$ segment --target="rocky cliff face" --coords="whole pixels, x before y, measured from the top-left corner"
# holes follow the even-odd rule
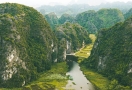
[[[59,47],[58,45],[59,54],[57,55],[62,56],[66,57],[64,56],[67,54],[73,53],[81,48],[82,48],[84,43],[87,44],[91,43],[91,39],[89,37],[89,33],[81,26],[78,24],[66,23],[62,25],[59,25],[56,29],[55,34],[58,39]],[[60,61],[62,58],[61,56]],[[65,59],[64,57],[63,60]]]
[[[105,30],[101,30],[98,34],[98,37],[95,43],[92,51],[90,56],[86,62],[85,60],[85,65],[88,67],[92,68],[106,76],[110,79],[117,79],[120,84],[125,85],[131,86],[132,84],[132,49],[132,18],[130,18],[123,23],[119,23],[114,26],[110,28]]]
[[[50,28],[48,24],[41,14],[34,9],[33,8],[17,4],[14,4],[7,3],[3,4],[0,4],[0,64],[1,62],[0,71],[0,86],[5,87],[18,87],[22,86],[31,81],[37,78],[39,72],[42,72],[46,70],[50,69],[51,63],[55,61],[57,57],[57,40]]]

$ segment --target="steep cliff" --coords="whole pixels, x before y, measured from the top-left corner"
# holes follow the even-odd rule
[[[91,39],[89,37],[89,33],[81,26],[79,24],[65,23],[66,24],[59,25],[56,30],[55,33],[55,34],[58,39],[59,46],[58,47],[58,51],[59,49],[58,55],[61,56],[59,60],[61,60],[63,57],[63,61],[65,56],[67,54],[73,53],[81,48],[82,48],[82,47],[84,43],[87,44],[91,43]]]
[[[51,63],[55,61],[57,57],[56,53],[57,49],[56,38],[52,32],[48,24],[42,15],[34,9],[30,7],[24,6],[19,4],[9,3],[3,3],[5,4],[0,4],[0,62],[1,66],[0,67],[0,87],[20,87],[37,78],[39,72],[43,72],[46,70],[50,69]]]
[[[102,30],[98,33],[98,35],[97,40],[96,40],[90,56],[88,59],[83,62],[87,67],[94,69],[99,72],[106,76],[110,79],[115,79],[121,84],[127,86],[132,86],[132,17],[130,18],[124,22],[123,23],[119,23],[112,27],[108,29]],[[124,90],[126,90],[125,88]],[[129,90],[128,88],[127,90]]]

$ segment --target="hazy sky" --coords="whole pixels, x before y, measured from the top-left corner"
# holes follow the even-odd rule
[[[100,3],[113,2],[117,1],[124,2],[132,1],[132,0],[0,0],[0,3],[10,2],[13,3],[18,3],[26,5],[33,7],[37,7],[43,5],[47,5],[51,4],[49,5],[61,4],[66,5],[70,3],[72,4],[75,3],[83,3],[91,5],[99,5]]]

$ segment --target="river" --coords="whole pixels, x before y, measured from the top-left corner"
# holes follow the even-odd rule
[[[72,67],[70,69],[66,74],[67,75],[69,75],[70,80],[68,80],[68,82],[65,88],[65,90],[95,90],[94,87],[87,79],[84,75],[82,71],[81,72],[80,67],[78,63],[74,61],[73,62]]]

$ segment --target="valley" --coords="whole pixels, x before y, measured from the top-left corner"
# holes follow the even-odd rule
[[[0,67],[0,90],[132,90],[132,6],[130,9],[129,3],[119,4],[124,5],[126,7],[108,8],[99,8],[102,6],[93,7],[85,5],[83,6],[79,5],[63,6],[44,6],[36,9],[28,6],[16,3],[0,3]],[[112,3],[111,6],[115,7]],[[68,6],[70,9],[67,10]],[[127,9],[126,4],[128,5]],[[78,10],[74,8],[78,8]],[[52,8],[55,7],[55,9]]]

